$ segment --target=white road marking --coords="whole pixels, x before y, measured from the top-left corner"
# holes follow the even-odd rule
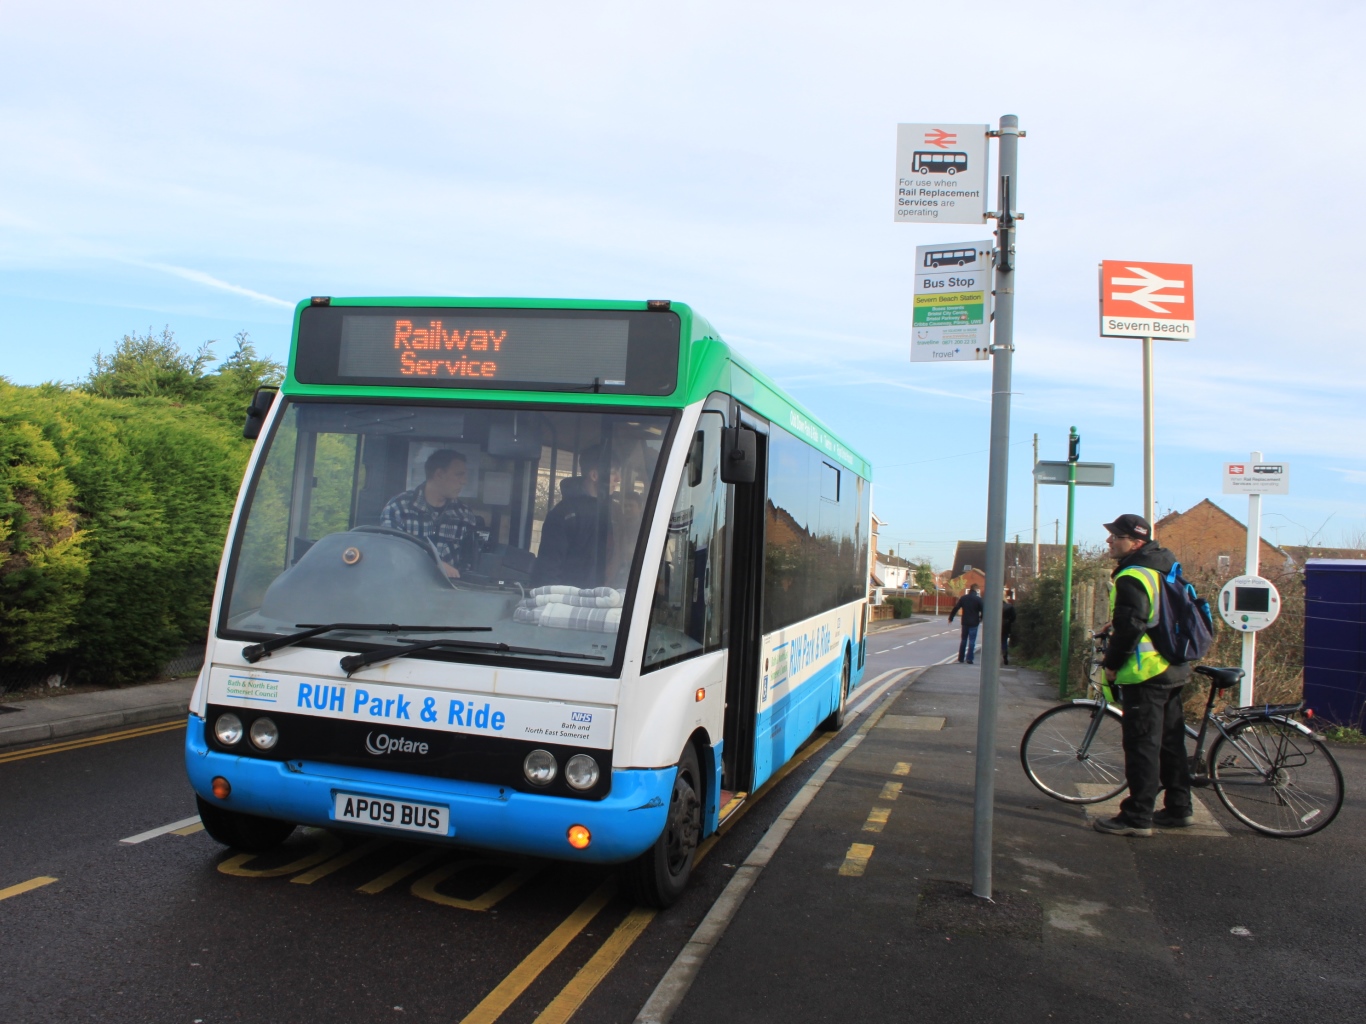
[[[864,739],[868,731],[876,725],[885,708],[872,716],[848,741],[826,759],[768,829],[732,878],[658,984],[645,1005],[636,1017],[634,1024],[666,1024],[681,1003],[706,958],[718,942],[762,871],[804,811],[839,765]]]
[[[198,814],[133,836],[119,840],[121,844],[134,845],[186,827],[199,823],[200,819]]]

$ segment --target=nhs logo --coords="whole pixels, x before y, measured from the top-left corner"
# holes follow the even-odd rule
[[[577,722],[591,722],[593,718],[592,713],[584,712],[571,712],[571,720]]]

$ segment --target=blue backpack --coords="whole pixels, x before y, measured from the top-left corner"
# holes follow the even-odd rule
[[[1165,575],[1161,574],[1159,622],[1147,633],[1158,653],[1171,664],[1179,664],[1199,660],[1207,654],[1213,644],[1213,621],[1209,603],[1198,596],[1194,587],[1184,579],[1179,561]]]

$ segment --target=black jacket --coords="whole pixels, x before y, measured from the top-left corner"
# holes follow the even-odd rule
[[[1127,658],[1132,657],[1145,630],[1152,609],[1147,592],[1139,581],[1130,576],[1115,580],[1115,597],[1111,634],[1103,665],[1105,669],[1117,670]],[[1176,562],[1175,556],[1168,550],[1159,546],[1155,541],[1150,541],[1120,561],[1112,574],[1112,578],[1126,568],[1135,567],[1148,568],[1166,574]],[[1156,679],[1171,685],[1183,685],[1189,677],[1192,667],[1189,663],[1173,666]]]
[[[1016,610],[1014,605],[1009,602],[1003,602],[1002,636],[1008,638],[1011,634],[1014,625],[1016,620]]]
[[[540,549],[530,577],[533,586],[561,584],[584,588],[592,588],[604,585],[607,541],[610,525],[609,504],[589,494],[582,486],[570,487],[564,485],[576,483],[581,478],[570,478],[562,482],[561,493],[565,496],[547,515],[542,528]]]
[[[948,621],[952,622],[956,614],[960,611],[962,612],[962,626],[968,628],[980,625],[983,613],[983,603],[981,597],[970,591],[960,597],[949,614]]]

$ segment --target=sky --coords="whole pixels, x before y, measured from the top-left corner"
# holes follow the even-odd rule
[[[884,546],[944,568],[958,539],[984,538],[991,366],[909,363],[915,246],[990,238],[991,226],[894,224],[892,215],[897,122],[993,123],[1007,112],[1020,116],[1016,306],[1007,533],[1031,536],[1033,434],[1043,459],[1065,459],[1068,427],[1081,431],[1083,460],[1116,463],[1116,487],[1078,490],[1077,540],[1098,545],[1104,520],[1142,508],[1141,342],[1098,337],[1096,263],[1124,259],[1194,264],[1197,338],[1155,344],[1156,502],[1160,514],[1211,499],[1242,520],[1247,499],[1220,494],[1221,466],[1256,451],[1291,465],[1291,495],[1264,499],[1263,535],[1275,543],[1366,544],[1366,355],[1352,255],[1366,137],[1347,120],[1366,98],[1358,42],[1366,32],[1366,6],[1350,3],[1238,3],[693,3],[678,11],[637,3],[143,3],[126,5],[5,0],[0,16],[0,372],[15,384],[77,380],[126,333],[169,327],[186,349],[214,339],[221,357],[243,329],[262,352],[284,360],[294,302],[309,295],[515,295],[685,300],[871,462]],[[1043,541],[1065,513],[1065,487],[1039,488]]]

